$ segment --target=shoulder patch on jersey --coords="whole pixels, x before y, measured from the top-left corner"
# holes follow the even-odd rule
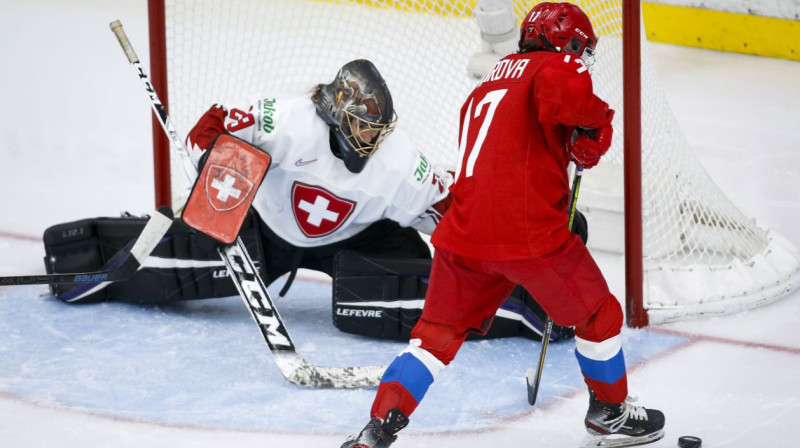
[[[277,100],[273,98],[266,98],[258,101],[259,105],[258,126],[264,133],[269,134],[275,130],[275,113]]]
[[[420,152],[418,152],[417,160],[415,164],[415,169],[413,173],[414,179],[418,182],[423,184],[426,183],[430,176],[432,171],[432,166],[424,155]]]

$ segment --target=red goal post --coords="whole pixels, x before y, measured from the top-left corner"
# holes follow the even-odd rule
[[[628,326],[637,327],[702,316],[734,312],[771,302],[795,290],[800,282],[800,255],[788,241],[744,216],[709,178],[680,131],[661,90],[642,35],[640,2],[629,0],[574,0],[590,17],[600,38],[593,77],[598,94],[617,109],[615,141],[602,163],[585,175],[579,206],[590,224],[589,249],[625,253],[625,307]],[[477,55],[490,60],[499,44],[487,41],[473,13],[480,0],[236,0],[149,0],[151,79],[181,134],[185,135],[198,116],[213,103],[248,100],[255,95],[306,91],[317,82],[328,81],[338,67],[351,59],[365,57],[374,61],[391,87],[402,126],[413,134],[415,143],[437,164],[453,167],[457,153],[458,110],[476,79],[470,75]],[[182,203],[184,186],[175,183],[182,175],[171,176],[169,144],[160,131],[153,132],[157,205]],[[535,1],[510,0],[517,25]],[[224,73],[215,73],[219,65],[230,69]]]
[[[167,61],[165,4],[164,0],[148,0],[148,17],[150,64],[150,76],[152,85],[159,95],[166,110],[169,114],[169,99]],[[168,138],[161,130],[161,125],[158,117],[153,114],[152,119],[155,201],[157,207],[166,206],[173,206],[172,201],[170,149],[170,143]]]
[[[644,305],[643,286],[642,210],[641,129],[641,81],[640,77],[641,55],[641,5],[639,0],[623,0],[622,10],[623,58],[622,64],[623,80],[623,155],[625,162],[624,186],[625,276],[625,287],[626,295],[625,302],[626,322],[629,326],[637,328],[648,325],[649,321]]]

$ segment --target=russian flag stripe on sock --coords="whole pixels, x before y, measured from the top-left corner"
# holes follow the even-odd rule
[[[617,354],[621,349],[621,339],[619,335],[615,336],[600,342],[592,342],[576,336],[575,338],[576,348],[577,352],[590,359],[600,361],[607,360],[617,355]]]
[[[382,377],[381,383],[385,383],[396,382],[403,386],[414,398],[419,403],[422,399],[433,382],[437,373],[445,366],[428,352],[412,344],[391,363]]]
[[[619,335],[597,343],[581,339],[576,336],[576,349],[575,353],[582,371],[587,378],[609,384],[617,382],[626,372],[624,357],[621,345],[621,341]]]
[[[587,358],[576,352],[579,364],[584,375],[588,378],[609,384],[612,384],[619,380],[626,372],[623,352],[620,350],[617,355],[610,359],[605,361],[597,361]]]

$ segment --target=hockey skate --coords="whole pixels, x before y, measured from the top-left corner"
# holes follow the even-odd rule
[[[372,418],[363,430],[356,436],[351,436],[340,448],[387,448],[398,438],[395,434],[408,425],[409,420],[402,412],[397,409],[391,409],[387,414],[385,421],[382,422],[379,418]]]
[[[581,446],[582,448],[597,447],[624,447],[641,445],[654,442],[664,437],[664,429],[665,419],[663,413],[657,410],[646,408],[632,404],[634,400],[629,397],[626,401],[621,404],[607,403],[596,400],[594,393],[590,390],[590,402],[585,421],[585,425],[588,433]]]

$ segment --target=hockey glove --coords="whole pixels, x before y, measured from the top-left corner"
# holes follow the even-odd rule
[[[223,133],[227,133],[224,123],[227,115],[227,110],[221,105],[215,104],[202,116],[188,134],[186,141],[188,148],[198,148],[205,151],[211,148],[216,138]]]
[[[612,141],[613,133],[613,128],[611,124],[614,114],[614,110],[609,110],[607,124],[595,129],[588,129],[577,127],[573,130],[569,145],[569,149],[572,160],[580,167],[584,169],[588,169],[595,166],[599,163],[600,159],[609,149]]]

